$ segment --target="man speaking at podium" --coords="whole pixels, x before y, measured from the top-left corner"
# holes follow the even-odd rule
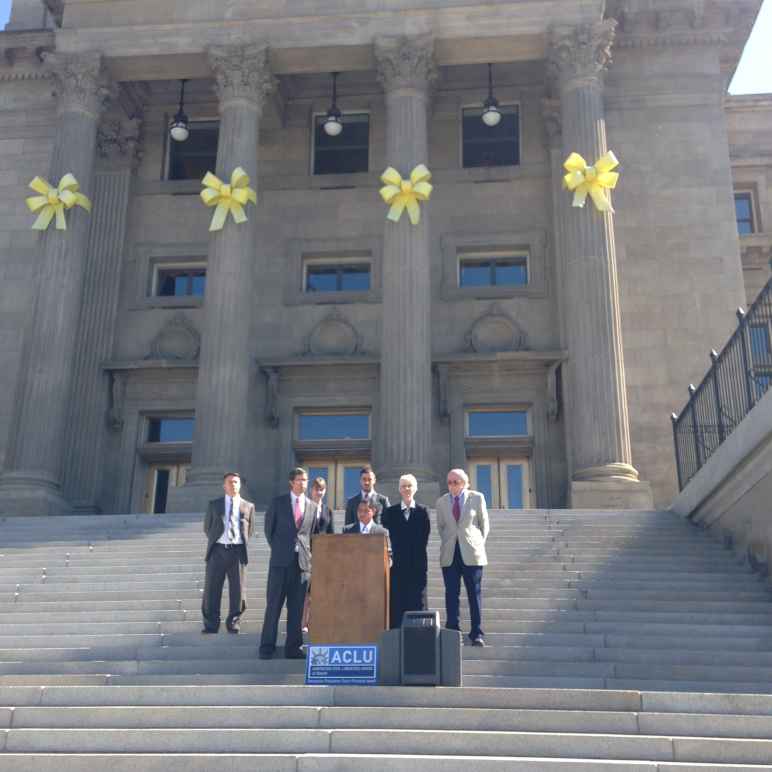
[[[289,475],[290,492],[274,499],[265,514],[264,529],[266,539],[271,549],[266,594],[266,606],[259,652],[260,659],[271,659],[275,651],[279,619],[285,600],[287,608],[287,633],[285,645],[285,657],[289,659],[302,659],[306,656],[302,648],[302,612],[308,583],[311,573],[311,556],[310,541],[318,510],[318,505],[307,496],[308,474],[304,468],[294,468]]]
[[[344,534],[359,534],[372,535],[381,534],[387,537],[388,554],[391,558],[391,547],[389,537],[389,533],[387,529],[375,522],[376,506],[372,501],[361,501],[357,508],[357,522],[344,526],[343,531]]]

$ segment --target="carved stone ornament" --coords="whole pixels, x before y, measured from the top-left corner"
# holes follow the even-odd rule
[[[362,353],[361,346],[361,336],[355,328],[340,312],[337,308],[333,308],[329,314],[316,325],[306,338],[303,355],[334,356],[348,356]]]
[[[97,153],[101,158],[119,161],[123,160],[135,166],[141,158],[142,118],[114,118],[104,120],[100,123],[97,133]]]
[[[550,46],[548,62],[549,75],[563,85],[575,82],[597,81],[601,78],[611,61],[611,50],[614,40],[617,23],[615,19],[606,19],[601,22],[570,27],[553,26],[550,31]]]
[[[494,303],[485,314],[476,320],[465,336],[467,347],[471,350],[478,353],[488,353],[523,350],[527,348],[526,333],[515,320],[504,311],[498,304]]]
[[[546,98],[542,100],[542,115],[544,126],[549,148],[561,147],[562,139],[562,119],[559,100]]]
[[[439,417],[444,421],[449,418],[448,392],[449,388],[449,366],[445,363],[438,363],[435,368],[438,380],[438,409]]]
[[[207,50],[209,62],[214,74],[216,90],[221,103],[236,99],[243,99],[254,103],[261,109],[265,96],[275,90],[276,80],[271,71],[268,59],[268,47],[261,43],[239,43],[234,45],[212,46]]]
[[[169,319],[152,341],[150,347],[150,351],[146,359],[158,359],[192,361],[198,360],[200,346],[200,334],[184,314],[178,313]]]
[[[83,53],[73,54],[57,52],[45,52],[41,54],[46,68],[55,81],[60,110],[82,111],[98,117],[106,108],[112,95],[108,76],[104,66],[101,52],[92,51]]]
[[[112,372],[110,375],[110,384],[109,405],[107,415],[107,424],[110,431],[118,432],[122,431],[125,422],[124,417],[124,408],[126,389],[126,374],[122,372]]]
[[[438,72],[434,56],[434,44],[432,36],[425,35],[416,37],[380,38],[375,41],[374,52],[377,65],[377,77],[386,92],[404,88],[427,90],[437,80]]]
[[[271,427],[276,428],[279,426],[279,409],[278,405],[279,387],[279,379],[280,377],[278,368],[272,367],[265,367],[260,369],[266,379],[266,391],[264,411],[264,417],[266,421]]]

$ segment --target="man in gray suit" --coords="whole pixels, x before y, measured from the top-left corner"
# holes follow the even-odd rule
[[[266,595],[266,606],[259,652],[260,659],[271,659],[275,651],[279,619],[285,600],[287,607],[287,635],[285,645],[285,657],[291,659],[305,659],[301,627],[303,605],[311,572],[311,537],[318,510],[317,504],[307,496],[308,474],[304,468],[294,468],[289,475],[290,492],[274,499],[265,514],[264,529],[266,538],[271,550]]]
[[[227,631],[235,634],[239,632],[239,620],[246,607],[245,596],[245,573],[248,560],[247,547],[249,538],[253,535],[255,511],[252,503],[240,497],[241,478],[238,473],[229,472],[224,475],[223,487],[225,495],[209,502],[203,528],[207,538],[205,585],[202,602],[202,613],[204,624],[202,634],[213,634],[219,631],[221,598],[224,582],[227,575],[229,591],[229,612],[226,622]]]
[[[367,465],[360,470],[360,492],[347,500],[344,523],[347,525],[357,524],[357,519],[358,507],[361,501],[371,501],[375,507],[375,515],[374,519],[376,523],[380,523],[381,516],[384,510],[390,506],[389,498],[375,491],[376,476],[371,466]]]
[[[481,588],[483,568],[487,563],[487,558],[485,545],[490,529],[488,512],[483,494],[469,489],[469,478],[463,469],[453,469],[448,472],[447,481],[449,492],[436,501],[437,525],[441,540],[440,559],[445,586],[446,608],[446,628],[459,630],[459,605],[460,585],[462,578],[466,588],[471,620],[470,636],[473,646],[485,646],[481,622]]]

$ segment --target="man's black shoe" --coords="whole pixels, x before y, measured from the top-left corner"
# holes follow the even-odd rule
[[[236,626],[228,626],[227,628],[227,632],[231,634],[239,634],[240,630],[240,628]]]
[[[274,655],[273,651],[269,652],[265,651],[259,651],[259,658],[263,660],[268,660],[272,659]]]
[[[218,630],[214,629],[211,629],[204,627],[201,631],[202,634],[217,634]]]
[[[305,651],[298,649],[300,650],[290,651],[285,653],[285,658],[290,659],[306,659],[306,655]]]

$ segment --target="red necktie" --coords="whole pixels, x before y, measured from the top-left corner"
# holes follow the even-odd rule
[[[459,500],[460,496],[453,496],[453,516],[456,522],[459,522],[461,514],[460,504]]]

